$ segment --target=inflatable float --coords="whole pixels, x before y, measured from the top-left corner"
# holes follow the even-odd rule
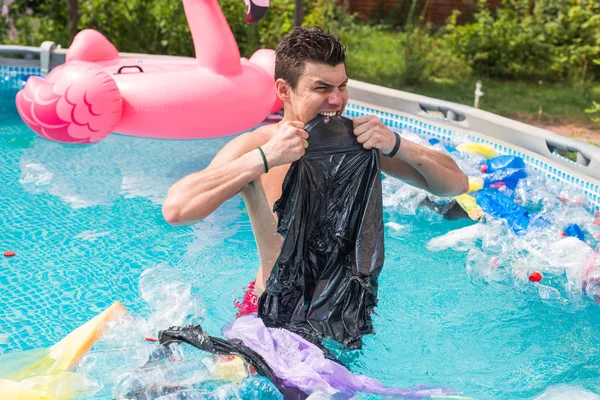
[[[99,31],[83,30],[77,34],[67,52],[66,63],[53,69],[45,79],[35,76],[29,77],[25,87],[16,95],[16,106],[24,122],[35,132],[46,139],[67,143],[92,143],[100,141],[112,132],[134,136],[169,139],[188,139],[209,138],[236,134],[258,125],[271,113],[279,110],[282,106],[274,90],[274,66],[275,54],[273,50],[260,49],[249,59],[241,58],[235,39],[216,0],[182,0],[195,47],[195,58],[160,57],[134,58],[121,58],[116,48]],[[252,1],[246,0],[248,7],[246,22],[254,22],[265,14],[269,0]]]
[[[70,399],[85,394],[88,385],[81,376],[73,372],[69,371],[100,337],[105,323],[119,318],[125,314],[126,310],[121,303],[115,302],[107,309],[83,325],[73,331],[59,342],[49,348],[27,350],[27,351],[11,353],[0,356],[0,392],[4,400],[53,399]]]

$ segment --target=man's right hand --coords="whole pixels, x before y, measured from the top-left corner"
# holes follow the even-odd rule
[[[308,146],[308,140],[309,135],[304,129],[304,123],[297,121],[285,121],[280,123],[274,136],[262,147],[267,159],[268,166],[270,168],[291,163],[299,159],[305,154],[305,150]]]

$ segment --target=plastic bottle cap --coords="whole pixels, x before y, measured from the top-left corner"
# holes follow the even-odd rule
[[[488,169],[487,165],[483,165],[481,168],[481,172],[484,173],[486,173],[487,169]]]
[[[6,251],[5,253],[4,251],[4,256],[7,257],[12,257],[16,255],[17,254],[13,251]]]
[[[542,279],[542,274],[536,271],[530,274],[529,279],[532,282],[540,282]]]

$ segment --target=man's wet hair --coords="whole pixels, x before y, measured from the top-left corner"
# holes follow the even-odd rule
[[[339,36],[335,36],[317,27],[294,27],[282,40],[276,49],[275,76],[276,80],[280,78],[286,81],[294,91],[297,87],[298,83],[300,77],[304,71],[307,62],[320,63],[335,66],[345,62],[345,49],[340,40]]]

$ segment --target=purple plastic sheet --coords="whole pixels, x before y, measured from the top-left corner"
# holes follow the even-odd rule
[[[442,396],[457,393],[450,388],[427,388],[423,386],[418,386],[410,388],[391,388],[385,386],[375,379],[360,375],[356,375],[340,364],[325,358],[323,353],[318,347],[296,334],[281,328],[267,328],[261,319],[255,314],[250,314],[241,317],[226,325],[223,329],[223,335],[228,339],[236,339],[243,340],[244,344],[261,355],[280,379],[287,385],[297,387],[308,394],[318,391],[325,392],[337,398],[341,395],[351,397],[358,393],[368,393],[388,395],[400,395],[406,398],[428,398],[432,396]]]

